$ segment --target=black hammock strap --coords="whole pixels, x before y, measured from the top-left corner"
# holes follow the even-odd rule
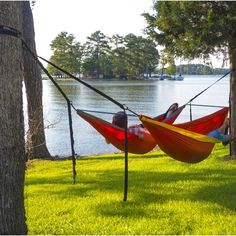
[[[80,111],[92,113],[107,114],[111,115],[115,115],[117,113],[113,112],[109,112],[103,111],[93,110],[83,109],[79,109]],[[127,114],[127,116],[132,116],[133,117],[137,115],[132,114]]]
[[[23,40],[22,33],[16,29],[8,26],[0,25],[0,34],[4,34],[16,37],[21,39],[22,40]]]
[[[40,56],[37,57],[51,65],[60,71],[66,74],[75,80],[79,82],[87,87],[91,89],[102,96],[109,100],[118,106],[122,109],[124,109],[124,105],[115,100],[106,94],[99,90],[89,84],[78,78],[72,74],[56,65],[53,63]]]
[[[232,72],[236,70],[236,69],[231,69],[233,70],[230,70],[226,73],[213,83],[204,89],[188,101],[187,104],[191,103],[191,102],[207,90],[217,83],[225,77]]]

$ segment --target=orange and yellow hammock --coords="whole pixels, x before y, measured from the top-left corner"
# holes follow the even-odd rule
[[[77,110],[77,114],[80,116],[98,131],[106,139],[114,146],[118,149],[124,151],[125,151],[125,144],[124,146],[125,138],[125,134],[124,129],[123,129],[112,124],[98,117],[92,115],[80,110]],[[157,144],[155,140],[150,133],[145,133],[141,141],[135,134],[128,132],[127,131],[128,147],[128,151],[129,153],[140,154],[144,154],[151,151]],[[169,118],[165,119],[165,113],[153,118],[155,120],[172,124],[176,119],[184,108],[186,106],[180,106]]]
[[[201,161],[208,157],[213,149],[215,144],[221,142],[220,140],[203,135],[211,131],[220,127],[223,123],[228,113],[228,108],[226,107],[219,111],[194,121],[176,125],[171,125],[156,121],[146,116],[140,116],[140,119],[144,125],[149,131],[152,135],[161,150],[171,157],[179,161],[190,163],[196,163]]]

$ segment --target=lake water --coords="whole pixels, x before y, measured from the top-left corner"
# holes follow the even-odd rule
[[[165,112],[172,103],[177,102],[181,105],[186,103],[193,97],[208,86],[216,81],[221,76],[185,76],[184,81],[172,81],[168,80],[160,81],[117,81],[113,80],[109,81],[86,81],[90,84],[118,101],[122,104],[126,104],[129,108],[139,114],[144,114],[150,116],[155,116]],[[67,103],[50,80],[43,80],[43,95],[44,117],[45,125],[52,124],[51,128],[45,130],[48,149],[52,155],[67,156],[71,155],[69,130],[67,108]],[[104,138],[92,127],[79,117],[72,108],[75,150],[78,155],[85,156],[83,155],[110,153],[119,151],[111,145],[106,144]],[[120,108],[93,91],[78,82],[70,80],[71,81],[58,81],[58,83],[70,99],[76,108],[87,110],[109,112],[118,112]],[[229,94],[229,78],[226,77],[197,98],[193,103],[198,104],[215,105],[228,106]],[[193,107],[193,119],[207,114],[216,110],[218,108],[198,107]],[[189,106],[187,106],[181,114],[176,122],[177,123],[189,120]],[[106,114],[93,113],[93,114],[109,121],[112,119],[112,115]],[[136,117],[129,117],[129,124],[139,123]]]

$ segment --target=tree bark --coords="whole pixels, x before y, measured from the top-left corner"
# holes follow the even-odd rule
[[[22,45],[20,40],[12,36],[0,34],[0,124],[1,122],[0,129],[0,235],[10,234],[14,235],[19,234],[27,234],[27,227],[25,221],[24,198],[25,157],[24,144],[24,123],[23,116],[22,93],[22,82],[23,78],[22,67]],[[21,2],[7,1],[0,1],[0,24],[2,25],[9,26],[21,31],[22,21],[22,13]]]
[[[51,156],[47,148],[46,143],[44,129],[43,113],[42,98],[42,81],[41,76],[40,69],[37,63],[27,50],[23,50],[24,74],[24,79],[26,91],[27,100],[28,116],[28,122],[29,128],[27,134],[27,141],[26,150],[29,158],[35,157],[36,158],[47,158]],[[23,6],[23,36],[25,41],[33,53],[38,54],[36,53],[35,38],[33,17],[29,1],[22,2]]]
[[[232,71],[230,75],[230,120],[231,128],[230,126],[231,132],[231,133],[235,138],[236,136],[236,70],[236,49],[231,49],[229,50],[230,60],[230,70]],[[235,157],[236,153],[236,139],[234,139],[230,146],[230,155],[233,157]]]

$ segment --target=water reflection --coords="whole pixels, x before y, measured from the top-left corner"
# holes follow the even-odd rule
[[[91,81],[87,81],[93,86],[110,96],[122,104],[126,104],[129,108],[139,114],[144,114],[149,116],[153,116],[165,112],[169,105],[177,101],[180,105],[184,104],[201,91],[218,79],[220,76],[206,76],[202,77],[196,76],[189,77],[182,81]],[[47,145],[52,155],[70,155],[69,127],[68,123],[67,106],[66,102],[57,89],[49,80],[43,81],[43,99],[45,119],[45,124],[54,124],[54,127],[46,130]],[[81,109],[112,112],[118,112],[120,108],[93,91],[81,84],[75,81],[59,81],[58,83],[73,103],[75,107]],[[75,143],[75,147],[77,154],[82,155],[110,153],[118,150],[112,146],[106,144],[103,137],[83,120],[73,111],[73,123]],[[228,101],[229,87],[228,78],[225,78],[196,99],[193,103],[201,104],[224,105],[228,106]],[[214,111],[215,109],[211,108],[193,107],[194,118],[196,118]],[[189,119],[189,107],[187,107],[178,119],[177,122],[185,121]],[[111,120],[111,115],[105,114],[94,114],[106,120]],[[136,117],[129,117],[129,124],[131,124],[139,122]]]

